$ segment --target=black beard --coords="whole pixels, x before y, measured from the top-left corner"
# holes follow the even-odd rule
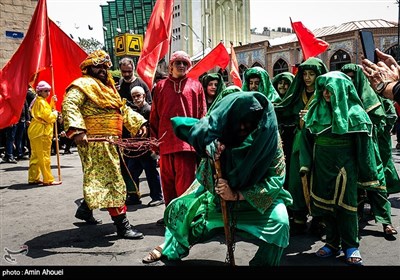
[[[94,72],[91,67],[88,67],[87,70],[88,70],[87,73],[91,76],[97,79],[99,79],[105,86],[107,83],[107,70],[100,70],[102,71],[106,71],[106,77],[104,78],[99,76],[98,73],[94,73]]]

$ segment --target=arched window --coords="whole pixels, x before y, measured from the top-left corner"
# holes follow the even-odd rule
[[[256,62],[250,67],[256,67],[257,66],[263,68],[264,68],[260,63]]]
[[[273,69],[273,77],[280,73],[289,71],[288,65],[287,62],[282,59],[280,59],[274,64]]]
[[[332,56],[330,60],[329,69],[331,71],[339,70],[346,64],[351,63],[351,59],[349,54],[346,52],[342,50],[337,50]]]

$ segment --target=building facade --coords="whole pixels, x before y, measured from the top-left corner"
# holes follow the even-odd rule
[[[37,5],[38,0],[21,0],[17,1],[13,0],[1,0],[0,9],[0,68],[3,68],[17,50],[26,34],[28,29],[34,12]]]

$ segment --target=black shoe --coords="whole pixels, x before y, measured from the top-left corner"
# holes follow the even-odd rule
[[[157,225],[161,226],[165,226],[165,223],[163,218],[156,221],[156,223]]]
[[[16,159],[14,158],[6,158],[5,161],[7,163],[12,163],[17,164],[18,163]]]
[[[136,230],[131,227],[132,228],[122,231],[118,231],[117,234],[118,236],[123,238],[126,239],[140,239],[144,238],[144,234]]]
[[[69,150],[64,150],[63,155],[69,154],[73,154],[73,152]]]
[[[164,200],[160,199],[162,200],[151,200],[147,205],[147,206],[152,207],[161,205],[165,203]]]
[[[142,204],[142,202],[138,196],[139,195],[133,194],[132,195],[128,195],[126,201],[126,205],[137,205]]]
[[[94,218],[92,210],[90,210],[85,202],[83,201],[77,210],[75,216],[77,219],[84,220],[87,224],[91,225],[102,224],[102,221],[99,219]]]

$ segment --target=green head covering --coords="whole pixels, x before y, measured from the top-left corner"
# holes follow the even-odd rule
[[[316,79],[315,96],[310,105],[309,110],[304,118],[306,127],[314,134],[319,134],[331,127],[332,133],[341,134],[361,132],[365,132],[372,136],[372,122],[363,108],[362,103],[358,96],[357,92],[349,76],[339,71],[333,71],[320,76]],[[330,103],[326,102],[323,95],[325,89],[331,92]]]
[[[244,72],[244,79],[242,87],[243,92],[244,91],[249,91],[249,79],[254,76],[256,76],[260,78],[260,83],[258,88],[258,92],[265,94],[268,99],[273,103],[276,103],[281,101],[280,97],[278,93],[273,86],[270,79],[268,72],[264,69],[260,67],[256,66],[248,69]]]
[[[281,103],[277,104],[276,108],[285,109],[292,107],[294,103],[296,103],[300,100],[300,96],[305,86],[303,78],[303,74],[305,70],[313,70],[316,74],[317,77],[328,72],[328,69],[321,59],[313,57],[311,57],[299,65],[298,70],[288,90],[283,98]],[[294,114],[298,114],[298,112],[294,112]]]
[[[272,83],[273,85],[277,92],[278,91],[278,87],[277,89],[278,83],[282,80],[286,80],[289,84],[290,86],[293,81],[295,76],[295,75],[289,72],[283,72],[278,74],[273,78]]]
[[[278,139],[278,131],[276,118],[272,103],[262,94],[258,92],[235,92],[226,96],[216,103],[215,107],[208,115],[197,121],[181,117],[175,117],[171,119],[176,135],[193,146],[200,155],[205,156],[205,151],[208,145],[213,144],[214,140],[219,140],[227,146],[221,157],[221,165],[224,176],[229,182],[230,186],[234,189],[242,189],[255,184],[264,177],[277,151]],[[236,141],[238,137],[235,133],[240,122],[246,119],[256,121],[256,127],[247,137],[243,142],[239,143]],[[200,182],[203,179],[198,178]]]
[[[207,87],[209,82],[215,80],[217,80],[218,81],[215,98],[214,101],[214,103],[217,96],[218,96],[220,92],[226,88],[226,86],[222,76],[218,73],[208,73],[210,74],[206,74],[202,77],[201,81],[204,91],[204,92],[207,96]],[[212,104],[211,105],[212,107]]]
[[[358,95],[362,102],[363,106],[365,110],[368,114],[371,119],[371,121],[381,129],[385,124],[385,118],[386,114],[383,106],[379,97],[375,92],[371,86],[360,65],[350,63],[345,65],[341,68],[341,72],[347,74],[352,72],[354,76],[352,80],[355,87]]]

